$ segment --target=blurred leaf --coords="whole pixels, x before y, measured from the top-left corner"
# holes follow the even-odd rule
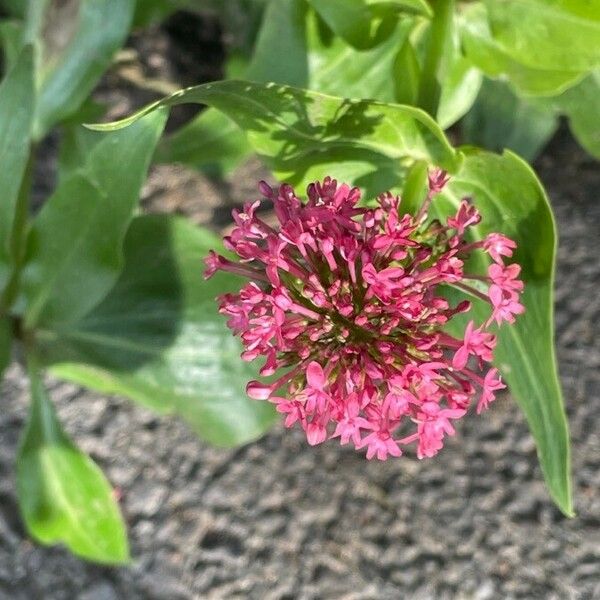
[[[600,65],[600,3],[580,0],[573,1],[523,0],[485,0],[489,16],[490,28],[494,38],[512,58],[525,65],[538,69],[587,71]]]
[[[474,64],[490,77],[498,78],[502,76],[507,77],[510,81],[521,93],[529,95],[555,95],[574,85],[585,76],[585,73],[569,64],[563,67],[552,65],[548,66],[540,64],[533,66],[524,64],[512,56],[506,48],[493,38],[488,21],[487,13],[483,4],[475,3],[462,10],[459,20],[461,39],[466,55]],[[536,15],[530,15],[526,23],[529,27],[536,22]]]
[[[37,76],[38,93],[34,137],[40,140],[52,126],[72,114],[88,96],[111,62],[113,54],[121,47],[128,33],[136,0],[70,0],[60,3],[43,0],[29,0],[27,21],[24,40],[35,44],[38,50],[39,62]]]
[[[116,123],[92,126],[99,130],[109,130],[127,126],[158,107],[188,102],[203,103],[219,109],[232,119],[245,131],[252,146],[279,179],[301,187],[327,173],[367,189],[369,196],[399,185],[403,180],[407,166],[413,161],[422,159],[441,166],[452,172],[458,168],[459,159],[435,121],[421,110],[411,107],[361,100],[349,100],[273,84],[263,85],[231,80],[187,88],[145,108],[134,115]]]
[[[420,66],[417,55],[410,40],[407,37],[401,45],[394,62],[394,77],[395,99],[399,104],[415,105],[417,102],[420,77]]]
[[[3,71],[5,73],[13,69],[21,53],[22,47],[22,38],[23,30],[21,21],[2,20],[0,23],[0,40],[2,47]]]
[[[348,43],[357,48],[364,49],[372,47],[383,41],[391,31],[385,20],[375,19],[375,15],[365,0],[307,0],[310,5],[318,12],[331,29]]]
[[[17,461],[17,487],[21,512],[28,530],[35,539],[44,544],[64,543],[73,553],[86,559],[104,563],[126,563],[130,559],[125,527],[110,486],[101,471],[90,458],[79,450],[62,429],[36,368],[29,366],[32,400],[28,422],[21,443]]]
[[[571,130],[583,147],[596,158],[600,159],[600,70],[596,70],[589,75],[580,83],[554,99],[555,106],[568,117]]]
[[[0,0],[0,5],[7,13],[13,17],[24,18],[26,10],[26,3],[22,0]]]
[[[274,81],[283,84],[299,86],[305,86],[309,78],[308,70],[306,36],[306,27],[305,23],[307,8],[305,0],[272,0],[267,5],[259,32],[251,61],[244,78],[253,81],[263,83]]]
[[[133,221],[125,242],[125,268],[115,287],[100,305],[79,322],[37,332],[37,338],[42,343],[46,362],[59,363],[53,370],[56,375],[108,393],[123,394],[158,412],[180,414],[201,437],[217,445],[232,446],[244,443],[261,435],[274,421],[275,414],[271,404],[248,399],[245,393],[245,384],[256,376],[256,369],[240,359],[241,346],[226,326],[225,318],[218,313],[215,298],[219,293],[241,288],[241,281],[232,276],[219,275],[208,281],[202,280],[202,261],[211,248],[220,249],[221,243],[215,234],[197,228],[183,219],[155,215],[139,217]]]
[[[44,205],[32,224],[28,240],[26,262],[22,274],[22,285],[26,303],[25,312],[25,327],[40,323],[57,323],[77,320],[97,304],[113,285],[122,267],[122,241],[137,203],[155,145],[162,131],[166,117],[165,111],[160,111],[135,124],[135,128],[109,135],[88,132],[88,142],[79,160],[71,155],[72,170],[62,174],[58,189]]]
[[[164,20],[180,8],[180,5],[185,3],[183,1],[179,2],[176,0],[137,0],[135,4],[135,10],[133,20],[133,28],[144,28]]]
[[[460,50],[457,48],[454,55],[454,59],[448,69],[445,77],[442,82],[440,101],[437,114],[437,121],[441,128],[445,130],[455,123],[469,111],[478,96],[482,81],[482,76],[480,71],[472,66],[469,60],[460,54]]]
[[[515,94],[506,83],[486,79],[474,106],[462,122],[463,141],[470,144],[481,146],[493,151],[499,151],[505,148],[513,150],[528,161],[534,160],[555,132],[558,125],[558,118],[552,107],[541,105],[533,100],[528,100]]]
[[[4,288],[9,275],[10,264],[14,257],[14,251],[12,247],[12,232],[19,193],[28,162],[31,129],[34,107],[33,55],[31,47],[26,47],[14,65],[0,85],[0,188],[2,192],[2,199],[0,203],[0,289]]]
[[[439,217],[454,213],[463,197],[472,197],[483,218],[473,234],[479,239],[491,232],[499,231],[518,242],[518,249],[513,260],[522,266],[522,278],[525,284],[522,300],[527,311],[518,317],[515,325],[500,327],[495,362],[509,385],[511,393],[525,413],[536,444],[541,465],[551,496],[566,515],[573,515],[571,494],[569,434],[558,377],[554,345],[553,287],[556,250],[556,228],[550,207],[542,186],[529,166],[514,154],[506,151],[502,156],[475,150],[467,152],[461,169],[451,181],[446,191],[436,199],[433,205]],[[489,316],[490,306],[474,298],[470,317],[481,323]],[[476,260],[480,271],[486,272],[487,259],[481,252]],[[457,318],[458,331],[464,330],[464,321],[461,328]]]

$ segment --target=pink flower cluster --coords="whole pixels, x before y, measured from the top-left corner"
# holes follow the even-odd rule
[[[266,359],[259,373],[269,382],[251,381],[246,388],[250,398],[273,401],[288,427],[300,423],[311,446],[339,436],[342,445],[350,442],[358,449],[367,447],[367,459],[402,455],[401,446],[417,441],[417,457],[432,457],[442,448],[444,437],[455,433],[452,422],[464,416],[471,402],[478,396],[477,413],[488,406],[497,390],[504,388],[496,369],[490,368],[497,337],[488,331],[493,323],[514,322],[514,316],[524,312],[518,298],[523,288],[517,264],[503,264],[516,247],[515,242],[496,232],[479,241],[465,241],[465,231],[482,220],[478,210],[467,200],[462,201],[456,214],[446,219],[446,224],[428,218],[428,207],[447,182],[446,173],[437,170],[429,175],[429,194],[415,217],[401,212],[400,198],[387,193],[379,196],[377,208],[359,208],[360,191],[329,178],[308,187],[308,201],[303,203],[288,184],[275,191],[261,181],[260,193],[272,202],[280,225],[273,228],[256,215],[260,201],[245,205],[243,212],[233,211],[236,227],[224,240],[226,248],[240,258],[235,262],[213,252],[206,258],[206,278],[220,269],[243,276],[249,280],[239,293],[220,296],[220,312],[228,317],[228,326],[243,340],[243,360]],[[451,336],[444,327],[456,314],[470,311],[471,303],[465,299],[453,307],[444,297],[441,286],[451,286],[488,302],[491,316],[480,325],[469,320],[461,340]],[[485,275],[465,272],[467,257],[483,250],[493,259]]]

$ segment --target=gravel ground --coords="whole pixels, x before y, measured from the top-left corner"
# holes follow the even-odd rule
[[[70,434],[101,466],[122,495],[122,507],[130,530],[133,564],[126,568],[103,568],[84,563],[60,548],[42,548],[30,542],[19,520],[15,494],[14,465],[17,440],[27,413],[27,385],[21,367],[12,365],[2,386],[2,410],[0,414],[0,599],[41,600],[338,599],[528,599],[600,599],[600,437],[598,423],[600,404],[600,235],[600,171],[563,130],[538,162],[537,168],[548,189],[555,208],[561,236],[557,285],[557,340],[561,374],[572,433],[576,519],[565,519],[549,500],[524,418],[508,395],[501,397],[485,415],[466,418],[438,458],[421,462],[410,456],[377,464],[333,442],[309,449],[299,431],[283,431],[279,426],[262,440],[235,451],[216,450],[200,442],[177,419],[160,419],[122,399],[98,395],[69,384],[49,382],[61,418]],[[234,185],[224,186],[174,166],[155,168],[146,189],[145,208],[190,214],[195,221],[223,224],[223,206],[242,199],[258,176],[252,163],[239,173]],[[165,53],[160,31],[156,42],[144,51],[144,41],[134,38],[129,45],[147,57],[146,72],[154,66],[162,77],[167,66],[158,64]],[[40,167],[38,193],[41,199],[51,181],[56,139],[47,141],[49,161]],[[109,76],[103,93],[117,112],[130,112],[131,97],[126,92],[120,101]]]

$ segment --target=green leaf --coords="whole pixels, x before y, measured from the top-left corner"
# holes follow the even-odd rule
[[[474,3],[461,12],[459,20],[461,40],[466,56],[478,67],[491,77],[507,77],[514,86],[521,92],[528,95],[555,95],[574,85],[585,76],[585,73],[569,64],[563,67],[539,64],[532,66],[519,61],[510,54],[509,50],[492,37],[485,6],[479,3]],[[535,15],[529,17],[526,22],[528,26],[536,22]]]
[[[14,257],[12,245],[12,233],[20,187],[26,168],[29,154],[30,136],[34,107],[33,56],[31,47],[27,47],[21,54],[15,65],[9,72],[0,86],[0,187],[2,194],[0,205],[0,289],[4,287],[9,276],[10,264]]]
[[[395,99],[399,104],[415,105],[417,102],[421,69],[416,52],[410,40],[407,37],[401,45],[394,62],[394,77]]]
[[[211,248],[220,248],[220,240],[213,233],[197,228],[183,219],[158,215],[135,218],[125,240],[125,268],[115,287],[100,305],[79,322],[36,332],[46,362],[56,364],[53,370],[54,375],[109,393],[123,394],[156,411],[181,415],[200,436],[212,443],[223,446],[234,446],[258,437],[273,423],[275,415],[272,405],[246,398],[245,384],[256,377],[256,368],[240,359],[241,346],[226,326],[226,319],[217,312],[216,295],[241,288],[242,280],[221,274],[207,281],[202,278],[202,261]]]
[[[319,19],[313,10],[307,14],[308,80],[302,86],[317,92],[350,98],[372,99],[387,102],[395,102],[394,85],[394,64],[398,47],[402,46],[414,24],[412,19],[402,19],[385,41],[371,49],[358,51],[339,37],[334,37],[330,40],[324,38],[319,29]]]
[[[373,8],[378,3],[370,3],[365,0],[306,0],[314,8],[333,31],[348,43],[357,48],[362,49],[370,48],[385,40],[393,30],[393,20],[389,18],[381,18]]]
[[[472,197],[483,218],[480,225],[475,228],[475,236],[480,239],[492,231],[499,231],[518,242],[518,249],[513,259],[522,266],[522,278],[525,284],[522,300],[527,311],[518,317],[514,326],[506,325],[500,328],[495,362],[509,385],[512,394],[524,412],[536,443],[541,466],[551,495],[565,515],[573,515],[571,493],[569,436],[558,375],[554,347],[553,285],[556,250],[556,229],[551,210],[542,186],[529,166],[514,154],[506,152],[501,156],[482,151],[469,151],[466,156],[461,169],[451,181],[447,189],[433,204],[440,217],[455,212],[462,197]],[[489,315],[490,307],[475,298],[473,310],[468,316],[482,323]],[[482,253],[478,259],[478,268],[485,271],[487,262]]]
[[[555,106],[568,117],[571,130],[582,146],[592,155],[600,160],[600,70],[596,70],[589,75],[580,83],[554,99]]]
[[[71,0],[61,3],[44,0],[30,0],[25,40],[36,44],[40,61],[37,76],[38,96],[34,137],[40,140],[52,126],[75,112],[90,93],[111,62],[113,55],[125,41],[132,20],[135,0]]]
[[[453,173],[461,161],[433,119],[421,110],[412,107],[362,100],[349,100],[273,84],[263,85],[231,80],[187,88],[145,108],[134,115],[116,123],[91,126],[99,130],[111,130],[127,126],[158,107],[190,102],[204,103],[219,109],[236,122],[245,132],[253,148],[279,178],[299,187],[328,174],[366,188],[370,196],[399,185],[403,180],[407,165],[421,159],[441,166]]]
[[[360,50],[371,48],[385,41],[394,30],[398,18],[402,15],[415,15],[431,17],[433,12],[425,0],[306,0],[314,8],[333,31],[351,45]]]
[[[110,486],[101,471],[89,457],[78,449],[63,430],[35,366],[30,366],[30,373],[32,401],[29,418],[21,443],[17,460],[17,487],[21,512],[28,530],[36,540],[46,545],[63,543],[75,554],[89,560],[104,563],[125,563],[130,560],[125,526]]]
[[[227,172],[232,170],[246,157],[250,154],[251,148],[244,134],[236,124],[224,114],[214,109],[208,108],[187,124],[172,134],[165,137],[160,141],[153,162],[165,164],[170,163],[179,163],[220,176]]]
[[[489,16],[490,26],[494,38],[512,58],[529,67],[556,70],[570,70],[587,71],[600,65],[600,12],[593,2],[577,2],[538,0],[485,0]],[[585,11],[580,10],[585,6],[589,8]]]
[[[244,76],[248,80],[264,83],[272,81],[283,84],[300,86],[304,86],[308,80],[308,70],[305,23],[307,8],[305,0],[272,0],[268,4],[263,17],[262,25],[259,32],[251,62]]]
[[[486,80],[475,104],[462,123],[463,141],[475,145],[482,146],[490,150],[499,151],[506,148],[514,151],[527,160],[533,161],[554,133],[558,125],[558,118],[554,109],[533,100],[517,96],[505,82]]]
[[[26,262],[22,274],[22,283],[25,302],[25,326],[73,321],[81,317],[100,301],[115,282],[122,267],[122,241],[137,203],[155,145],[162,131],[166,117],[165,111],[160,111],[138,122],[134,128],[108,135],[86,132],[91,137],[85,146],[86,153],[78,161],[72,157],[76,168],[63,174],[58,188],[33,221],[27,244]]]
[[[4,20],[0,22],[0,41],[2,45],[3,59],[3,69],[5,73],[13,69],[22,51],[22,41],[23,29],[21,21]]]

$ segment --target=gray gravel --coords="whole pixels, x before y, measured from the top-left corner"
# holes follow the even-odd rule
[[[600,404],[600,235],[600,174],[597,163],[584,156],[567,136],[559,138],[537,164],[554,203],[561,233],[557,299],[558,354],[572,432],[576,519],[565,519],[551,503],[544,487],[533,444],[522,415],[508,395],[499,399],[485,415],[468,417],[437,459],[419,462],[413,456],[378,464],[334,443],[309,449],[298,431],[284,432],[279,426],[262,440],[235,451],[216,450],[200,442],[176,419],[160,419],[126,401],[86,392],[72,385],[53,382],[52,394],[67,430],[103,468],[122,494],[122,505],[129,527],[134,563],[128,568],[101,568],[81,562],[60,548],[41,548],[29,541],[18,518],[13,474],[17,438],[26,415],[27,395],[22,369],[13,365],[2,388],[0,431],[0,599],[73,600],[301,599],[541,599],[600,599],[600,443],[598,423]]]

